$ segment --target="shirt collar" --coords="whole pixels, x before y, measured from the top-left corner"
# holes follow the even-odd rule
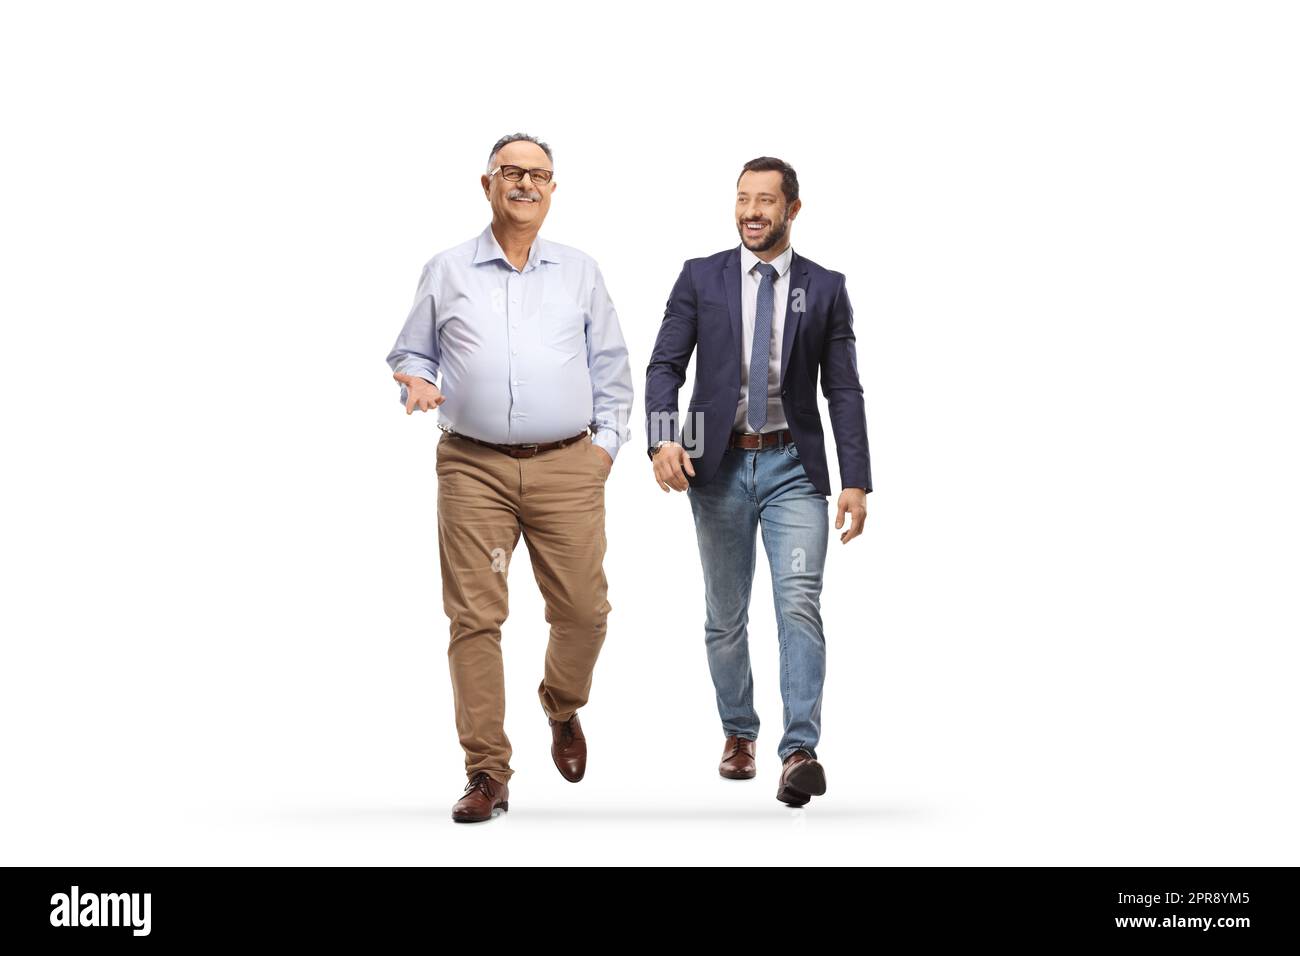
[[[474,264],[498,260],[511,265],[500,246],[489,224],[478,237],[474,259]],[[561,262],[559,256],[552,244],[539,235],[535,239],[530,250],[528,260],[525,265],[523,272],[540,261]]]
[[[742,243],[740,247],[741,265],[742,272],[746,274],[750,273],[756,264],[761,261],[756,254]],[[790,244],[779,257],[770,263],[777,269],[778,276],[785,276],[792,262],[793,248]]]

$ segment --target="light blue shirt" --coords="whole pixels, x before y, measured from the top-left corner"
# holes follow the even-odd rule
[[[628,356],[615,311],[596,262],[580,250],[536,237],[522,271],[507,260],[489,225],[478,237],[437,254],[423,268],[412,309],[386,361],[393,370],[437,383],[446,400],[437,408],[441,425],[483,441],[511,444],[555,441],[595,427],[594,441],[614,457],[620,445],[630,437],[629,421],[633,394]],[[400,400],[405,405],[408,390],[401,386]]]

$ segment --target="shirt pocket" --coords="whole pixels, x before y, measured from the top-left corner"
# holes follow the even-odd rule
[[[583,311],[575,304],[558,300],[547,300],[542,303],[542,318],[541,329],[542,345],[569,356],[576,354],[585,347],[585,317]]]

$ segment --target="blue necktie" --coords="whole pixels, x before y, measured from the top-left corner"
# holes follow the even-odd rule
[[[761,262],[754,267],[762,274],[756,300],[756,312],[748,379],[747,418],[750,427],[759,433],[767,420],[769,366],[772,332],[774,295],[774,280],[778,270],[770,264]]]

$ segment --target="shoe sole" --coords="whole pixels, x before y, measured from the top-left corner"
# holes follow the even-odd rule
[[[784,786],[779,789],[777,796],[778,800],[792,807],[801,807],[807,804],[813,796],[820,796],[826,793],[826,782],[824,770],[819,763],[805,762],[791,770]]]
[[[777,795],[777,799],[782,802],[793,808],[798,808],[807,804],[811,799],[810,795],[786,787],[779,791]]]
[[[796,791],[812,796],[820,796],[826,792],[826,782],[824,770],[819,763],[807,761],[792,769],[787,779],[787,785]]]
[[[497,809],[503,812],[508,812],[508,801],[497,805],[489,815],[484,817],[452,816],[453,821],[457,823],[471,823],[486,822],[492,819],[496,814]]]

